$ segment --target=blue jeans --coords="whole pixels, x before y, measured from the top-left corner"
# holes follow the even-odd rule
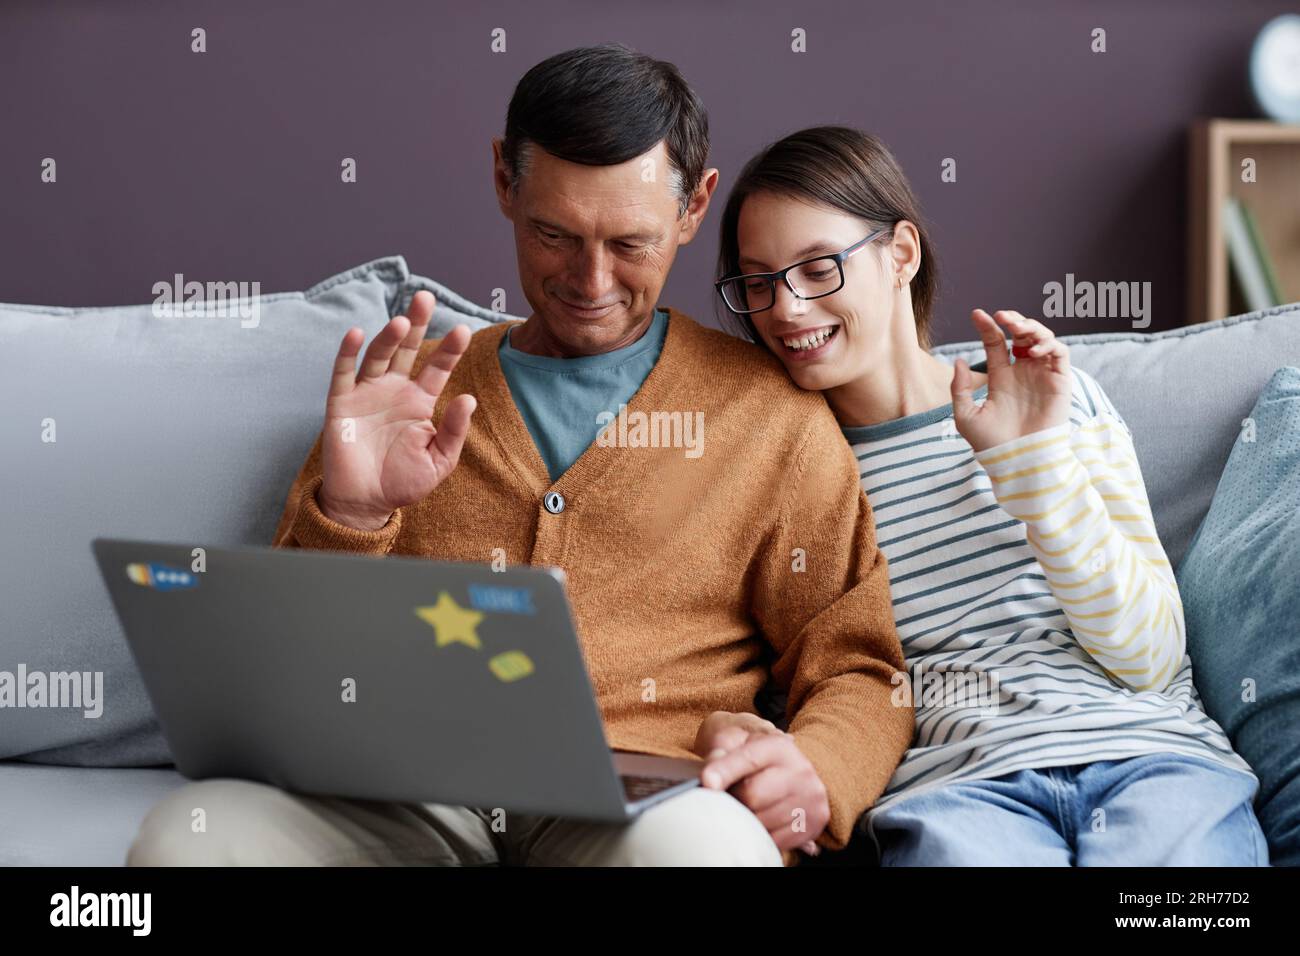
[[[1251,805],[1256,783],[1251,776],[1206,761],[1169,754],[1158,754],[1119,760],[1021,771],[994,778],[949,784],[905,798],[872,814],[872,825],[886,866],[1268,866],[1268,847]]]

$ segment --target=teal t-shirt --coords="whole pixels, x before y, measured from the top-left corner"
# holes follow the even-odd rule
[[[602,411],[617,416],[620,405],[628,402],[638,391],[660,356],[667,329],[668,313],[657,309],[650,326],[638,340],[622,348],[603,354],[565,358],[532,355],[511,347],[509,332],[502,338],[499,350],[500,364],[514,401],[548,469],[552,482],[557,481],[594,441],[605,419],[597,419]]]

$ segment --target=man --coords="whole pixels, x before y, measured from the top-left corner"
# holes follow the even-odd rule
[[[425,292],[373,339],[358,369],[362,330],[350,329],[338,351],[321,435],[293,485],[275,546],[558,566],[565,570],[580,638],[611,748],[705,759],[701,787],[656,806],[623,826],[511,814],[502,833],[487,809],[306,797],[249,781],[211,780],[187,785],[152,810],[133,846],[129,863],[781,864],[806,851],[843,848],[858,817],[883,789],[912,736],[913,710],[892,703],[904,660],[893,624],[886,568],[853,458],[821,396],[794,388],[774,359],[750,345],[655,306],[678,249],[696,236],[719,177],[707,161],[707,118],[699,101],[672,65],[611,45],[557,54],[528,71],[513,94],[503,138],[493,143],[495,186],[501,210],[513,225],[520,278],[532,311],[527,321],[423,341],[434,303]],[[786,732],[752,712],[769,675],[789,699]],[[645,421],[673,422],[666,440],[646,440]],[[207,809],[208,832],[197,838],[189,830],[195,806]]]

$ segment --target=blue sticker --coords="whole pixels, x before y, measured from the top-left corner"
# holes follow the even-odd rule
[[[126,566],[127,577],[136,584],[162,591],[190,588],[197,586],[197,576],[190,571],[157,564],[132,563]]]
[[[528,588],[470,584],[468,588],[471,607],[482,611],[526,615],[532,615],[536,613],[532,598],[532,591]]]

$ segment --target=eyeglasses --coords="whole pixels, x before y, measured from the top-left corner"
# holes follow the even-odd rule
[[[888,228],[877,230],[837,254],[817,257],[799,262],[775,273],[754,273],[721,279],[714,284],[728,309],[735,314],[750,314],[766,310],[775,303],[775,283],[781,280],[796,298],[805,300],[814,299],[833,294],[842,288],[845,280],[843,262],[876,239],[893,232]]]

